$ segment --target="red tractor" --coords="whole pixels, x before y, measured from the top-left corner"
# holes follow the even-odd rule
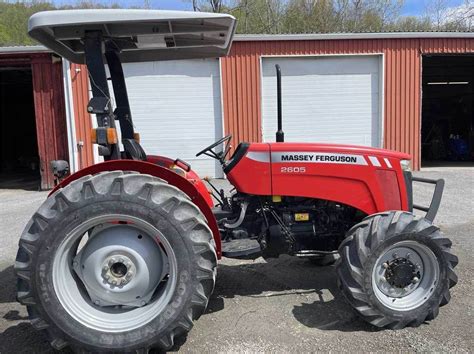
[[[284,143],[281,114],[281,78],[277,67],[279,110],[276,143],[240,143],[229,158],[231,135],[227,136],[199,152],[218,160],[235,192],[229,195],[213,187],[216,206],[204,183],[186,162],[168,157],[147,155],[141,147],[133,124],[121,62],[217,57],[228,54],[235,26],[235,18],[224,14],[131,10],[74,10],[37,13],[29,19],[29,33],[35,39],[70,61],[87,64],[92,91],[87,110],[98,119],[92,137],[105,161],[77,172],[62,180],[30,220],[21,236],[15,265],[18,300],[27,307],[33,327],[47,332],[55,349],[67,346],[84,351],[146,352],[151,348],[170,349],[175,337],[189,331],[205,310],[215,284],[218,260],[221,256],[241,258],[276,257],[282,254],[303,257],[322,265],[334,262],[339,254],[336,266],[340,290],[359,314],[374,326],[395,329],[418,325],[437,317],[439,308],[450,301],[450,288],[458,282],[454,270],[458,258],[451,253],[451,243],[432,223],[440,203],[444,182],[411,177],[409,156],[402,153],[366,147],[310,143]],[[412,180],[436,184],[430,207],[415,206],[412,201]],[[65,164],[54,163],[58,177],[65,171]],[[426,217],[414,216],[413,208],[425,210]]]

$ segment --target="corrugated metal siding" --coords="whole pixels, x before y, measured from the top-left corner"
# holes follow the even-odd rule
[[[38,142],[38,149],[40,160],[41,189],[51,189],[54,185],[54,177],[50,166],[50,162],[57,159],[68,160],[67,133],[65,114],[63,83],[62,67],[60,62],[53,63],[52,58],[50,54],[45,54],[31,59],[35,108],[36,125]]]
[[[240,41],[234,42],[230,55],[221,61],[223,84],[223,104],[225,132],[234,134],[234,146],[241,141],[261,141],[261,106],[260,59],[262,55],[306,55],[380,53],[384,53],[384,147],[409,153],[414,157],[414,169],[420,168],[421,80],[421,55],[431,53],[474,53],[474,39],[450,39],[395,39],[373,40],[267,41]]]
[[[88,70],[85,65],[71,63],[71,70],[70,68],[73,96],[74,114],[75,120],[76,140],[78,144],[81,142],[83,143],[82,147],[78,147],[78,151],[79,169],[81,169],[94,164],[93,146],[91,140],[91,134],[90,134],[92,127],[91,117],[87,110],[87,105],[89,101]]]

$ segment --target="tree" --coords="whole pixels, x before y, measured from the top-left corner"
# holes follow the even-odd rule
[[[440,30],[442,26],[445,14],[446,14],[446,9],[448,6],[448,0],[433,0],[428,2],[425,9],[425,14],[429,17],[431,22],[434,26],[436,30]]]
[[[474,26],[474,0],[465,0],[463,4],[459,6],[455,7],[447,8],[445,12],[445,20],[444,25],[446,29],[453,30],[459,30],[472,31]]]
[[[237,19],[237,33],[313,33],[348,32],[414,31],[446,30],[455,31],[472,31],[474,26],[474,0],[465,0],[461,6],[448,8],[448,0],[430,0],[423,17],[401,16],[400,13],[405,0],[182,0],[192,4],[194,11],[224,12],[234,15]],[[35,43],[27,34],[27,20],[35,12],[57,8],[51,3],[44,0],[37,0],[12,2],[0,0],[0,45],[30,45]],[[80,8],[119,8],[118,4],[101,2],[107,0],[75,0],[75,3],[58,7],[67,9]],[[153,8],[152,0],[144,0],[139,8]]]
[[[404,0],[372,0],[370,6],[379,19],[380,23],[380,30],[386,30],[386,26],[395,21],[399,20],[401,10],[404,4]]]
[[[193,0],[189,1],[189,0],[185,2],[190,2],[192,3],[193,11],[202,11],[218,13],[222,12],[225,6],[225,1],[223,0]]]

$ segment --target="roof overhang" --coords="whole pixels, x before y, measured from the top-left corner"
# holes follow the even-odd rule
[[[289,41],[322,40],[346,40],[369,39],[373,40],[380,39],[406,39],[429,38],[474,38],[474,32],[387,32],[385,33],[322,33],[288,34],[239,34],[234,37],[234,41]]]
[[[105,40],[112,42],[120,51],[120,57],[123,62],[131,62],[218,57],[226,55],[229,51],[236,25],[236,20],[232,15],[197,12],[151,10],[116,9],[94,9],[90,10],[63,10],[40,12],[30,17],[28,24],[29,35],[39,42],[70,61],[83,64],[85,60],[83,40],[87,31],[101,31]]]
[[[0,55],[3,54],[29,54],[44,53],[48,53],[52,51],[41,45],[34,45],[32,46],[14,46],[0,47]]]

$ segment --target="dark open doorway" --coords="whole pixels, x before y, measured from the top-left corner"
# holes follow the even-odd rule
[[[422,167],[437,166],[459,166],[474,165],[474,124],[473,103],[474,97],[473,93],[474,83],[474,55],[436,55],[436,56],[423,56],[422,97],[422,129],[421,133],[422,149]]]
[[[32,72],[30,67],[0,67],[0,183],[0,188],[38,189],[40,181],[38,148],[33,93]]]

